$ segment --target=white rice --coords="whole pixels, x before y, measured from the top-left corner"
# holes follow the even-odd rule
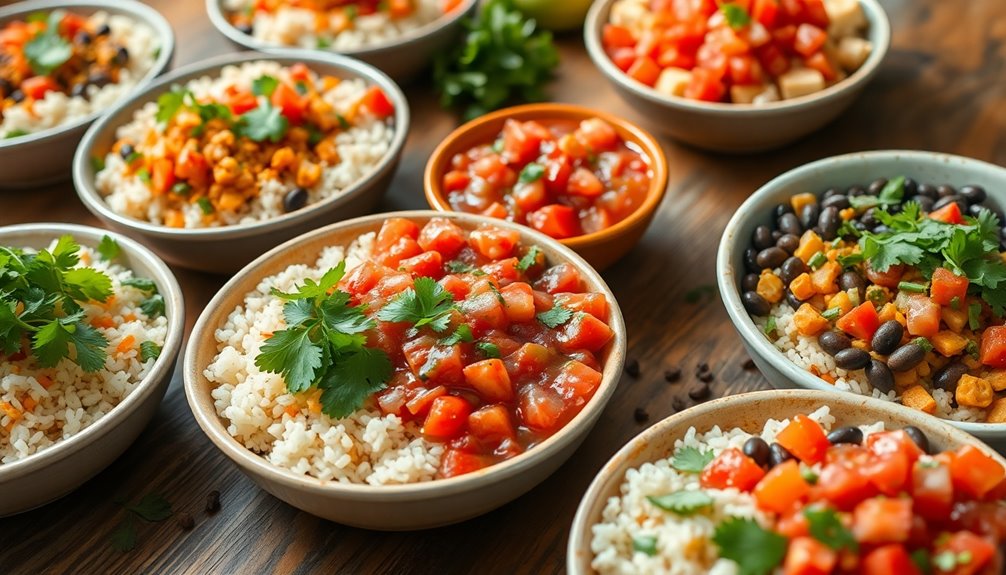
[[[316,185],[308,189],[308,206],[340,193],[372,172],[389,152],[395,129],[391,122],[360,113],[351,127],[336,136],[336,148],[339,161],[335,166],[322,162],[322,176]],[[167,203],[165,196],[156,196],[136,174],[125,176],[127,165],[118,153],[109,153],[105,159],[105,168],[96,175],[96,186],[111,209],[121,214],[163,226]],[[297,186],[292,179],[264,181],[257,196],[245,202],[237,212],[219,211],[208,225],[198,204],[189,201],[184,208],[185,228],[194,228],[245,224],[268,220],[284,214],[283,197]],[[288,78],[288,69],[272,61],[257,61],[222,68],[219,77],[204,76],[188,82],[185,87],[197,97],[223,101],[227,87],[234,86],[249,90],[254,79],[267,75],[282,79]],[[136,150],[153,155],[161,155],[164,144],[163,129],[156,121],[157,102],[149,102],[134,114],[133,120],[117,129],[115,137],[136,142],[155,142],[148,147],[138,146]],[[344,79],[321,96],[337,112],[345,115],[365,93],[369,86],[363,79]]]
[[[661,496],[675,491],[700,488],[698,475],[678,472],[671,465],[671,457],[628,470],[619,489],[620,495],[609,498],[602,514],[602,521],[592,526],[591,549],[594,555],[592,567],[602,574],[735,575],[740,571],[735,562],[718,557],[716,547],[711,538],[718,524],[728,517],[753,518],[765,527],[771,527],[773,517],[758,509],[753,495],[732,488],[724,490],[708,489],[703,490],[715,500],[711,509],[688,517],[682,517],[657,508],[647,500],[646,496]],[[693,426],[675,444],[675,450],[688,446],[717,453],[731,447],[740,448],[753,434],[739,428],[724,431],[717,426],[701,434]],[[769,419],[758,435],[770,443],[789,422]],[[633,539],[638,537],[655,537],[657,553],[652,556],[633,550]],[[828,431],[836,421],[825,405],[808,416]],[[884,430],[884,423],[860,426],[866,435]]]
[[[86,372],[70,360],[64,359],[53,368],[40,368],[31,356],[15,362],[5,357],[0,363],[0,403],[5,402],[24,415],[14,418],[4,410],[0,410],[0,464],[12,463],[45,449],[82,431],[107,414],[136,388],[156,362],[153,358],[141,363],[139,356],[139,344],[149,340],[162,347],[167,331],[167,319],[164,315],[152,319],[146,316],[139,307],[148,294],[133,287],[120,285],[123,280],[133,277],[133,272],[119,265],[104,262],[96,257],[91,249],[82,246],[81,252],[89,267],[102,271],[113,280],[114,300],[109,304],[83,304],[87,323],[100,316],[111,316],[116,328],[97,328],[108,341],[108,353],[104,367],[94,372]],[[128,336],[134,337],[134,343],[128,351],[119,354],[115,348]],[[38,405],[26,412],[24,403],[29,397]],[[47,376],[53,383],[47,390],[38,380]],[[131,314],[136,318],[128,321],[124,318]]]
[[[326,48],[335,51],[352,50],[392,42],[434,21],[443,15],[438,6],[438,0],[416,0],[415,11],[407,17],[394,19],[387,14],[379,12],[355,17],[352,28],[337,33]],[[316,12],[301,8],[282,6],[274,13],[255,11],[252,34],[255,39],[268,44],[314,49],[321,47],[317,33]],[[224,9],[228,12],[242,12],[253,8],[254,0],[225,0]]]
[[[231,312],[226,323],[215,332],[218,352],[203,373],[216,387],[212,392],[217,413],[227,421],[227,431],[246,447],[261,455],[271,463],[296,473],[344,483],[401,484],[434,479],[443,450],[442,445],[426,441],[414,423],[404,423],[396,415],[383,415],[377,409],[363,408],[340,420],[310,409],[304,394],[290,394],[281,375],[261,372],[254,362],[267,335],[284,328],[283,301],[269,294],[273,287],[288,292],[308,278],[316,280],[345,258],[347,271],[371,256],[375,233],[362,235],[346,249],[340,246],[326,248],[313,266],[297,264],[262,280],[253,292],[246,295],[242,305]]]
[[[100,87],[89,85],[86,89],[86,96],[70,96],[61,92],[53,91],[46,93],[43,99],[36,101],[30,109],[24,102],[4,110],[0,125],[0,139],[6,138],[9,133],[32,133],[51,128],[81,119],[93,113],[108,109],[134,89],[137,85],[153,68],[160,49],[159,37],[148,25],[121,14],[112,15],[100,10],[89,17],[88,22],[95,27],[107,24],[111,30],[110,39],[115,43],[126,47],[130,56],[126,66],[120,72],[119,81]]]

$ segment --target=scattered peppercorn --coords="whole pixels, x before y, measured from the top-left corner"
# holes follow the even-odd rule
[[[195,525],[195,521],[191,514],[185,512],[181,512],[177,514],[176,519],[178,524],[183,530],[188,531],[193,529]]]
[[[707,383],[704,382],[695,386],[688,391],[688,396],[695,401],[701,401],[709,398],[711,394],[711,389]]]
[[[707,383],[711,382],[714,378],[714,374],[709,371],[705,371],[698,374],[698,379],[703,382]]]
[[[631,359],[626,362],[624,367],[624,371],[632,378],[638,378],[641,372],[639,361],[636,359]]]
[[[664,377],[667,382],[674,383],[680,380],[681,376],[681,369],[678,367],[674,367],[665,371]]]
[[[220,495],[219,491],[214,490],[209,493],[206,498],[205,512],[212,515],[216,513],[221,509]]]
[[[681,411],[687,408],[687,404],[683,398],[676,396],[672,398],[671,404],[673,408],[677,411]]]
[[[638,423],[643,423],[649,420],[649,413],[643,408],[639,407],[634,410],[633,414],[634,420]]]

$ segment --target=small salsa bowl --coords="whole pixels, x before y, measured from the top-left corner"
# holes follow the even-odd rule
[[[425,168],[424,187],[427,200],[432,209],[444,212],[454,212],[443,185],[443,177],[451,168],[451,161],[455,154],[462,153],[475,146],[491,143],[507,120],[532,121],[570,121],[577,122],[591,118],[600,118],[615,128],[619,137],[641,154],[648,163],[650,174],[649,190],[641,205],[632,213],[612,226],[599,231],[557,241],[577,252],[596,269],[602,271],[625,255],[642,237],[663,200],[668,181],[668,163],[659,141],[652,135],[635,124],[606,112],[568,104],[550,103],[538,103],[503,109],[466,123],[447,136],[431,155]]]
[[[44,248],[62,235],[71,234],[80,245],[95,248],[106,234],[115,239],[121,249],[119,261],[140,276],[152,279],[164,299],[168,328],[160,355],[147,375],[126,398],[95,422],[74,435],[23,459],[0,465],[0,486],[5,494],[0,500],[0,518],[42,506],[71,492],[109,465],[129,447],[154,416],[173,375],[177,357],[182,347],[185,319],[182,291],[170,269],[148,249],[132,239],[108,231],[90,227],[58,223],[16,225],[3,228],[0,232],[0,244],[37,248]]]
[[[616,0],[599,0],[592,5],[584,27],[585,44],[590,57],[623,99],[631,105],[639,114],[663,129],[671,137],[699,148],[728,153],[747,153],[779,148],[819,129],[840,115],[856,98],[876,74],[889,48],[891,32],[887,15],[878,0],[858,0],[869,25],[867,36],[873,47],[866,61],[847,78],[823,90],[792,99],[762,104],[740,104],[698,101],[664,94],[633,79],[617,67],[606,53],[602,41],[602,32]]]
[[[622,317],[614,297],[600,276],[570,249],[540,233],[511,223],[467,214],[411,211],[373,215],[334,224],[291,240],[258,258],[233,277],[215,296],[197,322],[189,341],[184,366],[184,385],[187,399],[198,424],[217,448],[263,489],[293,506],[320,517],[348,525],[376,530],[409,530],[430,528],[463,521],[490,511],[522,495],[550,475],[570,457],[594,425],[617,387],[624,360],[626,337]],[[510,459],[456,477],[396,485],[372,485],[324,481],[274,465],[248,448],[228,433],[227,424],[217,413],[211,393],[214,386],[203,373],[218,352],[214,332],[226,323],[229,314],[260,281],[296,263],[313,263],[325,246],[346,245],[362,234],[378,231],[386,218],[406,218],[421,225],[436,217],[446,218],[467,231],[484,224],[519,232],[522,244],[538,246],[549,262],[572,264],[579,272],[588,291],[604,294],[610,305],[608,324],[615,335],[598,357],[602,365],[602,380],[591,398],[565,426],[527,451]]]

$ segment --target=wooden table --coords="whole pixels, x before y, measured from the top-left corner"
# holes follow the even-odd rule
[[[692,403],[686,392],[697,384],[695,365],[706,361],[714,374],[713,397],[767,387],[762,375],[744,368],[746,355],[712,288],[716,247],[729,216],[753,190],[777,174],[810,161],[835,154],[875,148],[915,148],[952,152],[1006,165],[1006,1],[883,0],[894,26],[893,48],[874,83],[842,119],[805,140],[775,152],[745,158],[702,153],[665,140],[671,178],[669,193],[647,235],[632,253],[604,274],[617,296],[629,331],[629,356],[642,366],[638,377],[625,376],[602,418],[577,453],[553,476],[522,498],[492,513],[460,525],[417,533],[376,533],[340,526],[298,511],[260,490],[208,442],[190,415],[177,373],[153,422],[123,457],[74,493],[44,508],[0,521],[0,573],[546,573],[563,571],[568,528],[579,500],[598,468],[623,444],[647,425],[633,414],[640,407],[653,423]],[[413,123],[402,164],[384,205],[387,210],[425,207],[420,178],[429,153],[458,121],[439,108],[431,85],[409,86]],[[552,99],[592,106],[639,119],[610,89],[585,54],[579,34],[561,37],[562,68],[552,87]],[[151,3],[171,21],[178,37],[175,65],[183,65],[234,49],[210,26],[201,0],[159,0]],[[69,184],[5,197],[0,223],[54,221],[98,224],[79,202]],[[193,514],[197,527],[186,533],[173,521],[139,525],[137,548],[125,554],[111,549],[109,538],[123,514],[116,501],[137,498],[152,491],[163,494],[177,510]],[[224,279],[175,268],[186,297],[188,328]],[[211,517],[202,512],[206,493],[220,490],[223,510]],[[672,385],[664,380],[664,370],[680,367],[682,380]],[[703,294],[698,302],[690,302],[689,293]]]

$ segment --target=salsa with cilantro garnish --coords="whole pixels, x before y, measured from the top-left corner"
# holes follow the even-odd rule
[[[745,255],[746,276],[742,279],[742,301],[770,339],[793,361],[839,388],[896,400],[906,405],[944,418],[1006,424],[1006,267],[1003,260],[1002,213],[988,203],[986,190],[979,186],[931,185],[900,176],[842,189],[830,189],[819,196],[809,192],[798,193],[775,209],[773,225],[758,226]]]
[[[625,219],[641,206],[648,193],[652,176],[648,159],[633,144],[623,140],[612,125],[598,117],[578,122],[562,120],[540,121],[520,121],[508,119],[494,141],[476,146],[452,157],[450,170],[443,177],[443,189],[453,210],[486,215],[527,225],[557,239],[564,239],[604,230]]]

